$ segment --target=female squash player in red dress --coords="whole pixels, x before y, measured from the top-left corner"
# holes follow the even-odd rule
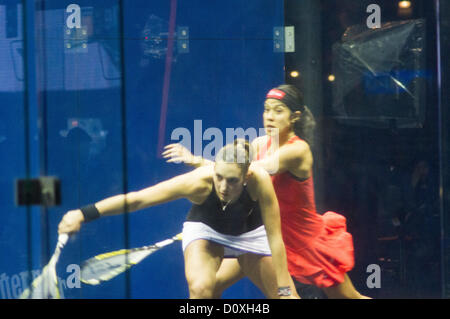
[[[282,235],[286,248],[289,272],[300,283],[312,285],[322,288],[328,298],[369,298],[362,295],[356,290],[347,274],[354,267],[354,252],[352,236],[346,230],[346,217],[331,211],[320,216],[316,211],[312,170],[313,158],[309,143],[315,124],[313,115],[303,102],[303,94],[293,85],[282,85],[269,91],[265,99],[263,119],[267,135],[255,139],[252,144],[257,151],[255,164],[264,167],[271,175],[280,208]],[[217,275],[216,296],[220,296],[223,290],[243,277],[240,264],[234,259],[224,259]],[[163,155],[172,162],[181,161],[194,166],[205,165],[207,161],[193,155],[179,144],[168,145]]]

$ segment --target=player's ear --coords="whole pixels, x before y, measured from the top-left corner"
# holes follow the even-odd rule
[[[301,114],[301,112],[300,111],[296,111],[292,113],[290,117],[291,117],[290,119],[292,123],[294,123],[298,121],[299,121]]]

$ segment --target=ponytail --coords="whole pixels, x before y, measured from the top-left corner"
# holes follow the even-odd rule
[[[312,147],[314,144],[314,133],[316,122],[314,116],[308,107],[304,105],[304,109],[302,112],[298,121],[294,123],[294,131],[297,136],[304,140]]]

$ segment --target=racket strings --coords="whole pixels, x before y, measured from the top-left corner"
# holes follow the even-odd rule
[[[81,271],[81,281],[86,284],[97,285],[103,282],[111,279],[122,273],[140,262],[151,254],[164,247],[173,243],[174,242],[182,239],[181,233],[171,238],[164,240],[153,245],[144,246],[139,248],[127,249],[123,249],[98,255],[87,260],[82,264]]]

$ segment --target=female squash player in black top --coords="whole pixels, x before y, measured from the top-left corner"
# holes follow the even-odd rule
[[[67,212],[59,225],[58,233],[71,233],[79,231],[82,224],[98,217],[119,214],[126,210],[130,212],[182,198],[190,200],[193,204],[183,228],[183,246],[185,261],[185,273],[189,288],[190,298],[213,298],[217,272],[224,257],[231,256],[237,257],[246,275],[270,298],[298,298],[294,285],[288,271],[285,248],[281,235],[279,207],[269,174],[264,169],[250,167],[250,145],[238,140],[221,149],[216,157],[215,165],[202,167],[139,191],[107,198],[89,206]],[[274,275],[264,273],[265,269],[274,269],[278,288],[272,286],[273,282],[265,279]],[[273,263],[273,267],[262,267],[263,263]]]

